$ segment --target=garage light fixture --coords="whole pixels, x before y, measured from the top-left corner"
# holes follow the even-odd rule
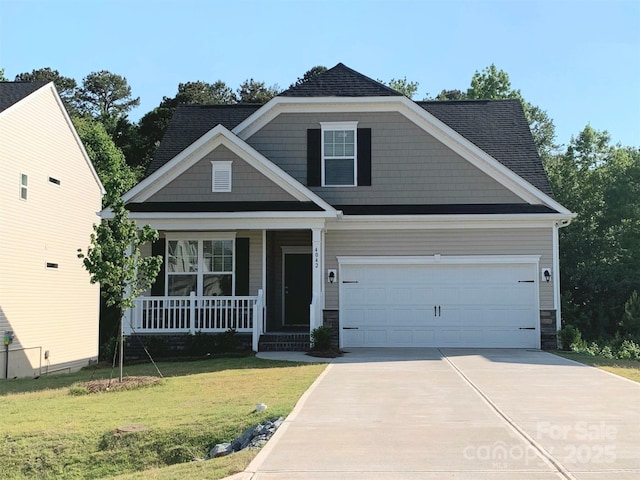
[[[551,270],[548,268],[543,268],[542,271],[542,275],[544,279],[547,283],[550,282],[551,278]]]

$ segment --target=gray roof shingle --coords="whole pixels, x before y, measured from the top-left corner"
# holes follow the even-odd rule
[[[402,94],[360,73],[353,70],[341,63],[334,67],[313,77],[307,81],[300,85],[292,87],[285,91],[279,94],[279,96],[299,97],[355,97],[378,96],[402,96]]]
[[[0,112],[5,110],[37,90],[47,84],[47,82],[0,82]]]
[[[552,196],[552,191],[532,136],[520,101],[516,99],[500,100],[437,101],[415,102],[420,106],[527,181],[546,194]]]
[[[220,124],[230,130],[234,128],[240,123],[261,107],[261,105],[245,104],[238,104],[234,105],[180,105],[176,110],[169,124],[153,159],[149,165],[145,174],[147,177],[161,167],[207,132]]]

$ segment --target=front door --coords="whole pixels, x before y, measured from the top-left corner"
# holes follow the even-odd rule
[[[309,326],[309,309],[312,297],[312,261],[310,253],[285,253],[284,258],[284,326]]]

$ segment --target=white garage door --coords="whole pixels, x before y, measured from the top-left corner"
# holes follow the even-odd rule
[[[535,264],[417,265],[394,265],[357,264],[342,266],[340,284],[340,321],[343,347],[371,346],[406,347],[429,346],[456,347],[539,348],[539,319],[537,269]]]

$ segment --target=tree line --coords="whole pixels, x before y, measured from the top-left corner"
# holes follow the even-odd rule
[[[519,89],[512,88],[508,73],[492,65],[474,73],[466,90],[448,89],[424,100],[438,101],[515,98],[520,100],[556,199],[579,216],[568,227],[560,229],[561,295],[564,322],[576,326],[587,340],[627,336],[640,340],[640,314],[633,314],[640,309],[635,291],[640,291],[640,148],[613,144],[608,132],[596,130],[588,124],[564,145],[557,143],[554,123],[545,110],[526,101]],[[53,81],[108,192],[104,205],[111,205],[115,199],[141,179],[144,170],[151,159],[177,106],[181,104],[210,104],[265,103],[282,91],[277,85],[269,86],[252,78],[246,80],[235,90],[221,80],[179,83],[174,96],[164,96],[159,105],[134,122],[129,120],[128,113],[141,102],[134,96],[126,78],[105,70],[88,74],[80,83],[47,67],[16,75],[15,81]],[[410,98],[415,96],[420,83],[401,77],[384,83]],[[327,68],[315,65],[290,85],[300,85]],[[0,80],[8,81],[0,69]]]

